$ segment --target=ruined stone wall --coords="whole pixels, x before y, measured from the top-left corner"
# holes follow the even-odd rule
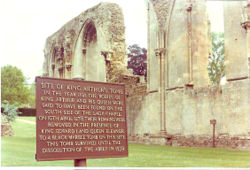
[[[193,85],[197,87],[207,86],[209,84],[209,80],[207,72],[208,57],[211,49],[209,31],[209,24],[206,9],[206,0],[191,3],[187,0],[156,0],[149,2],[149,16],[148,20],[149,34],[149,54],[148,61],[151,65],[159,63],[155,53],[155,49],[166,48],[165,64],[166,65],[165,74],[166,79],[165,88],[170,88],[183,87],[186,85]],[[150,67],[149,72],[149,84],[151,89],[157,89],[157,84],[159,77],[159,70],[154,67]]]
[[[147,78],[147,87],[148,91],[154,91],[158,90],[159,82],[159,72],[158,61],[155,55],[154,49],[158,48],[157,47],[157,41],[158,31],[159,27],[157,22],[148,22],[148,40],[147,59],[147,74],[149,75]],[[148,19],[149,21],[153,20],[157,21],[157,17],[156,14],[153,9],[153,5],[150,3],[148,5],[148,10],[153,12],[148,13]]]
[[[99,5],[87,10],[67,23],[59,30],[47,39],[46,46],[44,50],[45,55],[45,59],[43,71],[45,76],[67,78],[72,78],[80,76],[86,80],[106,81],[111,82],[115,82],[120,73],[131,75],[126,69],[126,55],[125,34],[124,36],[125,29],[122,11],[118,5],[111,3],[100,3]],[[101,77],[98,75],[104,75]]]
[[[166,88],[169,88],[182,87],[189,83],[189,61],[188,63],[189,57],[189,49],[188,51],[189,45],[188,28],[188,24],[191,24],[191,22],[187,24],[187,20],[188,14],[186,10],[187,4],[185,0],[178,1],[178,0],[174,3],[174,8],[172,13],[171,20],[169,24],[165,26],[169,28],[167,36],[168,45],[167,49],[168,53],[168,62],[167,60],[168,71],[167,75],[169,78],[169,80]]]
[[[205,0],[198,1],[180,0],[151,0],[148,4],[148,70],[147,85],[140,82],[140,77],[132,75],[126,68],[126,55],[123,16],[121,10],[116,4],[108,3],[102,3],[84,12],[66,24],[58,31],[47,39],[45,48],[44,76],[67,78],[81,78],[88,80],[103,81],[117,83],[124,83],[126,87],[127,102],[128,130],[130,139],[142,143],[182,146],[211,146],[212,125],[210,123],[211,118],[217,120],[216,128],[217,144],[221,146],[240,148],[250,148],[249,112],[250,108],[250,89],[247,60],[250,54],[249,41],[246,37],[250,35],[249,15],[247,21],[241,22],[238,15],[242,14],[242,6],[236,1],[233,9],[231,5],[225,5],[225,16],[236,16],[225,20],[225,33],[226,65],[227,69],[226,74],[228,81],[226,85],[214,88],[209,85],[207,70],[208,57],[211,49],[210,45],[209,26],[207,17]]]
[[[44,51],[45,58],[43,68],[43,72],[44,76],[72,79],[73,78],[80,78],[85,80],[100,81],[125,84],[126,88],[127,102],[127,114],[129,118],[128,121],[130,125],[132,120],[131,118],[141,110],[143,97],[146,93],[146,84],[140,82],[140,77],[132,74],[127,70],[125,61],[127,61],[125,38],[125,29],[122,11],[118,5],[111,3],[102,3],[87,10],[67,23],[55,33],[49,37],[48,37]],[[133,125],[128,128],[133,129]]]
[[[137,125],[138,122],[134,122],[139,118],[141,122],[140,125],[143,125],[144,119],[145,116],[140,117],[136,117],[141,115],[137,113],[143,109],[143,108],[145,105],[144,101],[145,103],[146,90],[147,86],[143,83],[139,83],[141,84],[137,84],[136,87],[134,87],[127,99],[127,119],[128,135],[129,137],[133,136],[138,130],[136,125]]]
[[[245,80],[233,81],[219,88],[213,87],[203,87],[194,89],[189,87],[166,91],[166,124],[167,134],[162,135],[160,132],[160,128],[159,103],[153,101],[159,100],[156,92],[143,97],[141,108],[141,112],[133,117],[135,123],[133,126],[134,131],[130,134],[130,139],[139,143],[156,144],[175,146],[195,146],[212,147],[212,141],[213,127],[210,123],[210,120],[215,119],[217,120],[215,133],[216,137],[216,147],[228,147],[240,149],[250,149],[250,135],[249,118],[250,102],[249,98],[250,94],[250,83],[249,78]],[[137,107],[139,102],[137,103],[135,101]]]
[[[226,76],[227,80],[231,80],[244,79],[248,78],[248,56],[247,43],[248,39],[246,30],[242,27],[241,23],[244,22],[244,7],[246,6],[246,2],[242,1],[240,2],[224,2],[224,15],[225,43],[225,62]]]
[[[131,134],[130,139],[140,143],[157,144],[177,146],[212,146],[212,126],[209,121],[216,118],[216,144],[220,147],[229,147],[243,149],[250,149],[249,109],[250,83],[248,76],[247,60],[247,33],[245,29],[241,27],[240,14],[238,10],[242,10],[237,2],[231,4],[230,9],[226,4],[225,13],[230,19],[225,18],[225,44],[227,63],[226,67],[231,64],[226,74],[230,74],[235,75],[235,81],[229,81],[225,86],[215,87],[210,86],[208,79],[207,66],[209,54],[211,49],[209,31],[209,22],[207,17],[205,1],[194,1],[182,0],[178,1],[170,0],[153,0],[149,2],[148,27],[149,31],[148,50],[148,61],[150,64],[148,78],[148,86],[147,95],[143,97],[141,111],[133,117],[135,123]],[[162,122],[166,128],[166,132],[162,131]],[[158,69],[153,68],[155,64],[158,63]],[[231,14],[237,16],[231,18]],[[235,49],[235,45],[241,47]],[[245,79],[241,79],[242,75],[244,75]],[[157,33],[157,37],[152,35]],[[235,68],[230,70],[231,66]],[[161,68],[165,65],[165,69]]]
[[[145,99],[146,107],[141,112],[143,116],[139,116],[138,121],[142,119],[142,117],[147,117],[144,124],[152,124],[146,133],[159,133],[159,131],[166,131],[167,119],[168,115],[167,114],[169,109],[173,109],[167,106],[168,94],[165,92],[189,86],[196,88],[207,86],[209,85],[207,70],[207,66],[210,49],[209,23],[207,19],[206,6],[205,1],[193,2],[185,0],[153,0],[148,2],[148,78],[147,76],[148,84],[147,91],[148,93]],[[180,129],[180,125],[175,124],[174,129]],[[138,126],[138,131],[143,131],[142,127]]]
[[[248,104],[249,102],[248,98],[249,92],[249,81],[241,81],[233,82],[221,87],[220,89],[216,88],[181,89],[167,92],[167,109],[168,107],[167,116],[167,129],[170,134],[197,135],[212,134],[212,125],[210,125],[210,119],[217,119],[216,130],[216,134],[226,133],[232,135],[247,135],[250,130],[249,125],[248,114],[249,108]]]

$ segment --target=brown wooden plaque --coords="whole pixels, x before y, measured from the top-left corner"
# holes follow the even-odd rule
[[[121,84],[116,84],[75,80],[36,77],[36,82],[36,138],[36,158],[38,161],[63,160],[98,158],[123,157],[128,156],[127,127],[126,120],[126,104],[125,85]]]

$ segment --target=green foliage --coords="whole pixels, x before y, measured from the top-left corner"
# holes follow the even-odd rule
[[[14,105],[9,104],[9,102],[5,100],[5,102],[4,100],[2,106],[4,109],[2,116],[4,116],[5,119],[9,122],[11,122],[15,120],[15,118],[19,115],[17,114],[21,114],[21,112],[16,111],[19,109]]]
[[[28,102],[29,107],[34,108],[36,107],[36,87],[35,83],[34,83],[30,85],[29,90],[30,94]]]
[[[225,76],[225,71],[224,58],[225,54],[224,43],[224,33],[216,33],[212,32],[211,36],[212,42],[212,53],[210,54],[208,66],[208,73],[210,80],[211,81],[213,85],[217,86],[220,84],[221,78]]]
[[[147,56],[147,50],[145,48],[141,48],[139,45],[135,44],[128,47],[129,52],[128,55],[128,69],[132,69],[133,70],[133,74],[138,75],[142,75],[146,77],[147,75],[147,62],[146,64]]]
[[[30,93],[28,88],[24,85],[26,79],[25,78],[21,70],[14,66],[8,65],[1,68],[1,93],[2,93],[1,97],[1,101],[7,100],[11,104],[13,104],[19,106],[22,104],[26,104],[28,102]]]

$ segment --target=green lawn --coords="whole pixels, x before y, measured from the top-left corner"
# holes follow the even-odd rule
[[[91,159],[86,161],[88,166],[107,167],[250,167],[250,151],[240,151],[225,149],[215,148],[217,149],[209,148],[195,148],[179,147],[157,146],[134,144],[129,144],[129,158]],[[49,161],[37,162],[35,159],[35,124],[24,122],[25,121],[16,120],[13,125],[15,136],[11,137],[2,137],[2,166],[73,166],[73,160],[65,161]],[[22,117],[22,119],[35,122],[35,117]]]
[[[36,120],[36,118],[31,116],[27,117],[18,117],[18,119],[27,120],[35,122]]]

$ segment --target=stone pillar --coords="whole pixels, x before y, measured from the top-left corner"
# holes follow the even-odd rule
[[[155,49],[155,54],[158,59],[158,64],[160,76],[159,77],[159,94],[160,112],[160,133],[165,134],[166,134],[166,118],[165,101],[165,97],[166,81],[165,81],[167,76],[166,75],[166,63],[165,65],[166,51],[167,51],[166,48],[157,48],[159,49]]]
[[[111,68],[111,64],[110,63],[113,53],[109,51],[101,51],[101,55],[103,56],[105,61],[105,64],[106,68],[105,66],[106,74],[106,81],[109,80],[109,74],[108,73]]]
[[[49,76],[54,77],[55,77],[55,63],[53,61],[51,64],[51,75]]]
[[[111,58],[111,57],[113,53],[109,51],[101,51],[101,55],[104,57],[106,64],[110,64]]]
[[[242,24],[241,24],[244,29],[246,30],[247,34],[247,54],[248,64],[249,76],[250,74],[250,1],[249,1],[245,9],[245,17],[242,19],[244,20]]]
[[[190,0],[189,1],[187,4],[186,10],[187,12],[187,30],[188,36],[187,40],[188,44],[188,57],[187,68],[187,72],[186,76],[188,77],[184,77],[185,86],[186,85],[193,85],[193,66],[192,49],[192,13],[191,15],[192,11],[192,4]]]
[[[150,68],[151,64],[150,57],[151,59],[150,53],[151,49],[150,48],[150,3],[148,0],[147,5],[147,92],[151,91],[150,90],[150,80],[151,82],[150,75],[151,70]]]
[[[84,79],[86,78],[86,49],[82,49],[82,55],[75,55],[74,62],[73,77],[73,78],[77,78]]]
[[[148,93],[154,93],[158,91],[158,89],[159,83],[158,85],[159,79],[159,68],[154,66],[158,65],[158,61],[156,57],[155,56],[155,52],[154,50],[161,47],[158,46],[159,42],[158,38],[159,36],[158,32],[160,31],[158,18],[157,16],[157,12],[152,1],[148,1],[148,22],[147,20],[148,26],[148,31],[147,56],[147,89]]]
[[[66,63],[65,66],[66,70],[65,68],[65,78],[70,79],[71,79],[71,72],[72,64],[70,63]]]
[[[224,32],[225,38],[225,65],[226,77],[228,81],[231,81],[244,79],[248,78],[248,54],[247,45],[247,41],[249,41],[249,37],[247,37],[247,33],[245,29],[241,26],[242,16],[244,16],[244,10],[243,3],[245,2],[239,1],[240,2],[235,1],[231,1],[229,2],[224,2],[224,24],[225,34]],[[247,21],[243,24],[246,29],[248,28],[248,21]]]
[[[57,70],[58,68],[59,78],[65,78],[65,74],[64,76],[65,70],[64,65],[64,61],[63,57],[59,57],[57,60],[58,66]]]
[[[44,60],[45,60],[43,64],[43,75],[41,76],[45,77],[49,77],[49,61],[48,63],[49,59],[48,55],[49,57],[49,55],[45,53],[45,49],[44,51],[45,55]]]

